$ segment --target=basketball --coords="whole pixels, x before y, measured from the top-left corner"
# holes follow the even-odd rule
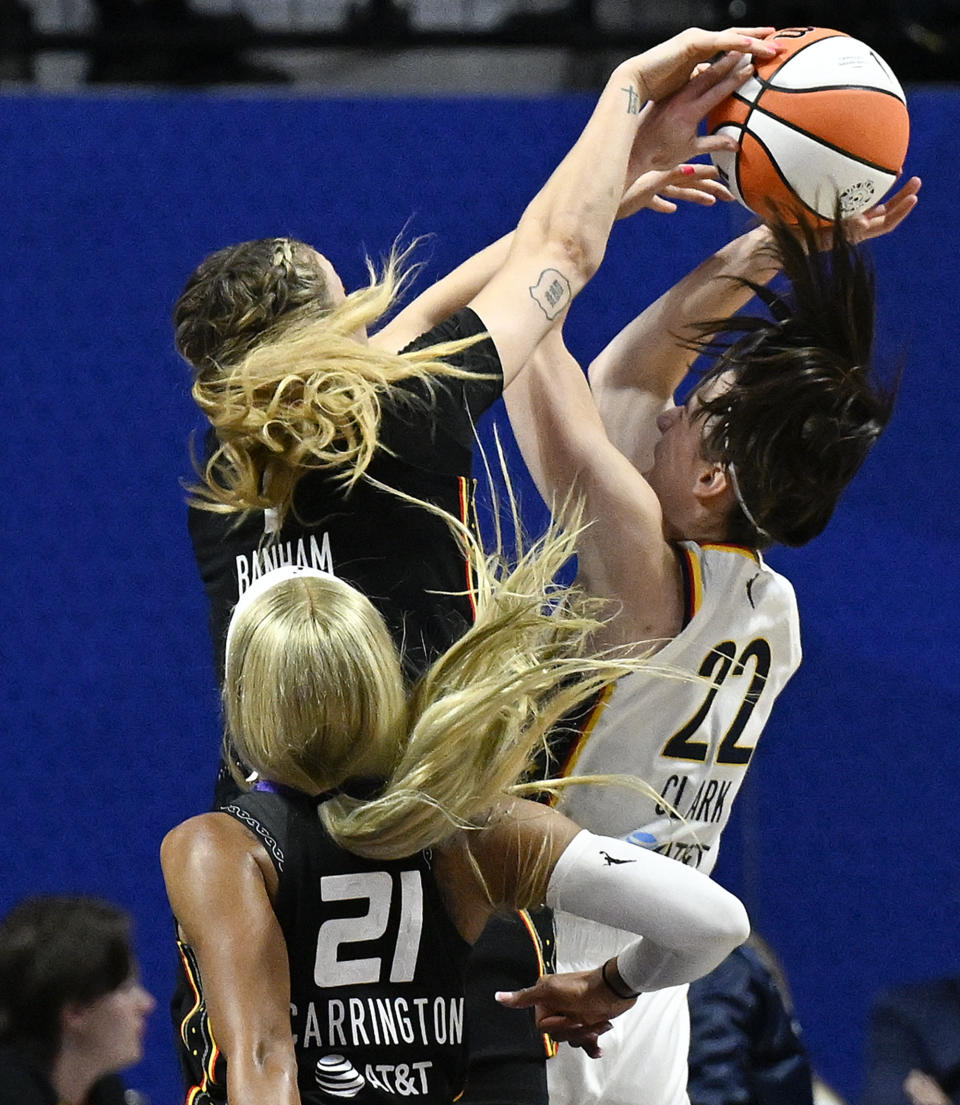
[[[711,156],[723,180],[737,200],[763,218],[778,214],[791,221],[803,216],[816,225],[832,221],[838,196],[844,218],[878,203],[901,173],[909,138],[909,119],[903,90],[889,66],[868,45],[839,31],[815,27],[781,29],[771,37],[785,47],[774,59],[756,64],[756,74],[708,115],[707,132],[732,135],[739,142],[736,151],[717,151]]]

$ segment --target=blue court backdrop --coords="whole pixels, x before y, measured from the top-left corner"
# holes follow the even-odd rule
[[[0,908],[34,892],[93,892],[115,899],[134,913],[145,982],[161,1001],[149,1033],[147,1057],[131,1078],[158,1105],[180,1100],[165,1003],[173,977],[174,949],[156,854],[166,829],[208,805],[220,731],[202,592],[192,564],[180,478],[188,474],[187,439],[198,423],[189,399],[187,371],[172,351],[170,308],[188,273],[208,251],[242,239],[288,233],[318,244],[352,285],[364,280],[363,251],[379,255],[400,231],[433,235],[421,250],[429,280],[509,228],[586,120],[592,99],[335,100],[234,98],[196,94],[66,98],[26,95],[0,96],[2,392],[4,502],[3,759]],[[957,642],[958,432],[955,341],[957,233],[955,199],[960,90],[910,89],[913,135],[907,168],[925,179],[920,207],[904,228],[872,247],[880,278],[879,359],[906,366],[897,418],[843,501],[829,532],[807,549],[769,557],[796,584],[803,620],[806,661],[774,712],[728,834],[719,877],[745,897],[757,926],[783,955],[816,1065],[846,1096],[858,1094],[869,998],[884,985],[959,969],[960,873],[956,841],[960,747]],[[567,330],[573,351],[586,360],[633,313],[746,223],[746,212],[726,206],[665,217],[646,213],[616,228],[604,268],[574,308]]]

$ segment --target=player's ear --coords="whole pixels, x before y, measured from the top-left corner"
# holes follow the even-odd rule
[[[724,500],[734,497],[732,485],[725,466],[719,462],[714,462],[704,460],[697,473],[694,494],[703,507],[712,507],[724,505]]]

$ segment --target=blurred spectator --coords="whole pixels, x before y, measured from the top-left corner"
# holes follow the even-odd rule
[[[960,1102],[960,980],[959,976],[897,987],[878,996],[871,1011],[868,1030],[865,1087],[862,1105],[951,1105]]]
[[[691,1026],[688,1093],[691,1105],[813,1105],[813,1076],[799,1027],[793,1015],[792,1001],[782,967],[767,944],[754,933],[746,943],[734,951],[712,972],[690,986],[688,996]]]
[[[411,30],[410,13],[409,8],[393,0],[365,0],[365,2],[351,4],[347,10],[346,23],[347,28],[356,32],[380,36],[403,36],[409,34]]]
[[[148,83],[196,86],[220,83],[273,83],[289,79],[282,71],[246,60],[244,50],[254,38],[255,28],[241,12],[225,15],[203,14],[194,11],[186,0],[93,0],[98,22],[97,44],[92,52],[87,79],[89,83]]]
[[[834,0],[686,0],[674,5],[605,0],[462,0],[441,4],[434,0],[324,0],[309,4],[223,0],[215,6],[207,0],[91,0],[87,3],[43,4],[36,0],[0,0],[0,80],[30,81],[50,71],[50,59],[79,48],[89,53],[89,83],[143,83],[195,87],[216,84],[258,84],[317,78],[327,74],[331,33],[343,37],[332,45],[361,50],[358,71],[365,74],[363,51],[423,46],[422,36],[438,29],[464,32],[466,46],[479,31],[487,44],[527,42],[564,51],[563,80],[573,86],[594,87],[607,73],[603,54],[623,37],[649,44],[692,23],[712,28],[729,24],[834,25],[870,43],[894,69],[901,81],[954,80],[960,35],[960,0],[916,0],[908,6],[889,0],[847,0],[840,20]],[[495,85],[499,70],[493,65],[490,79]]]
[[[28,7],[19,0],[0,0],[0,81],[30,81],[33,76],[33,66],[28,47],[28,41],[33,29],[32,15]]]
[[[124,1105],[140,1095],[126,1096],[117,1072],[140,1061],[145,1025],[156,1002],[140,983],[130,939],[130,918],[110,903],[91,898],[50,896],[26,899],[0,922],[0,1105]]]

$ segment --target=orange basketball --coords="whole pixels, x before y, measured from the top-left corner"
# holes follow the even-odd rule
[[[908,146],[909,120],[903,90],[889,66],[868,45],[839,31],[814,27],[780,29],[772,38],[787,47],[772,60],[756,64],[756,75],[708,114],[708,133],[729,134],[738,140],[738,150],[714,153],[713,160],[726,184],[740,202],[763,218],[778,212],[788,219],[803,214],[816,224],[832,220],[838,196],[844,216],[853,215],[879,202],[900,174]]]

